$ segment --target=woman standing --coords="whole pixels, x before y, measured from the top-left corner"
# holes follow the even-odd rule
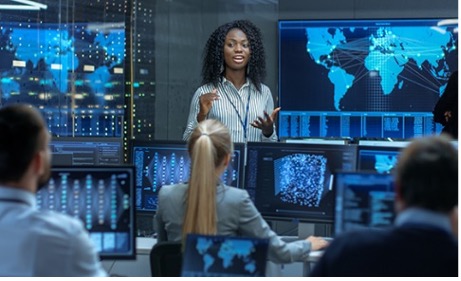
[[[246,20],[238,20],[223,25],[216,29],[211,35],[205,47],[202,71],[203,85],[196,90],[191,103],[187,126],[183,136],[183,140],[188,140],[192,132],[198,123],[206,119],[215,119],[221,121],[230,131],[232,137],[235,142],[262,141],[278,141],[274,125],[274,121],[280,108],[274,109],[273,97],[268,87],[262,83],[266,73],[265,66],[265,54],[260,31],[254,24]]]

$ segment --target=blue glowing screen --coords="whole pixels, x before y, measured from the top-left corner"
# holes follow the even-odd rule
[[[353,137],[406,138],[428,135],[440,132],[441,128],[433,122],[433,108],[446,86],[451,73],[458,69],[457,39],[457,25],[449,22],[435,19],[415,19],[411,20],[339,20],[317,21],[279,21],[279,97],[281,109],[279,121],[279,136],[283,138],[304,137]]]
[[[56,136],[121,136],[125,102],[124,93],[125,36],[124,23],[79,23],[69,24],[4,22],[0,22],[0,75],[1,105],[20,102],[30,103],[38,106],[47,120],[50,132]]]

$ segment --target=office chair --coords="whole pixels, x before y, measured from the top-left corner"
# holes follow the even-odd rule
[[[151,273],[152,277],[178,277],[181,275],[182,259],[181,247],[181,243],[179,242],[163,241],[165,242],[160,242],[154,245],[150,253],[150,261]]]

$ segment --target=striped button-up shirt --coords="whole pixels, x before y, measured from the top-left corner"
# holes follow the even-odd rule
[[[270,115],[274,109],[274,104],[272,95],[270,90],[266,85],[262,84],[259,92],[249,80],[238,90],[232,83],[223,77],[217,88],[218,99],[214,101],[211,109],[207,116],[207,119],[215,119],[227,126],[230,131],[233,142],[244,142],[277,141],[277,137],[274,123],[274,132],[270,137],[266,137],[262,134],[262,130],[252,127],[250,124],[259,117],[264,117],[264,110]],[[187,126],[183,136],[183,140],[188,140],[192,132],[197,125],[197,116],[200,110],[199,97],[204,94],[209,93],[215,88],[211,83],[199,87],[192,98]]]

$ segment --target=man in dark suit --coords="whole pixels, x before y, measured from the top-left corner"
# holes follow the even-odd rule
[[[415,139],[402,153],[397,166],[395,182],[396,190],[396,199],[395,203],[397,214],[394,228],[383,230],[365,230],[348,232],[337,237],[327,249],[312,271],[311,276],[458,276],[458,244],[452,228],[452,219],[453,212],[457,212],[458,196],[458,161],[457,152],[449,141],[443,136]]]

